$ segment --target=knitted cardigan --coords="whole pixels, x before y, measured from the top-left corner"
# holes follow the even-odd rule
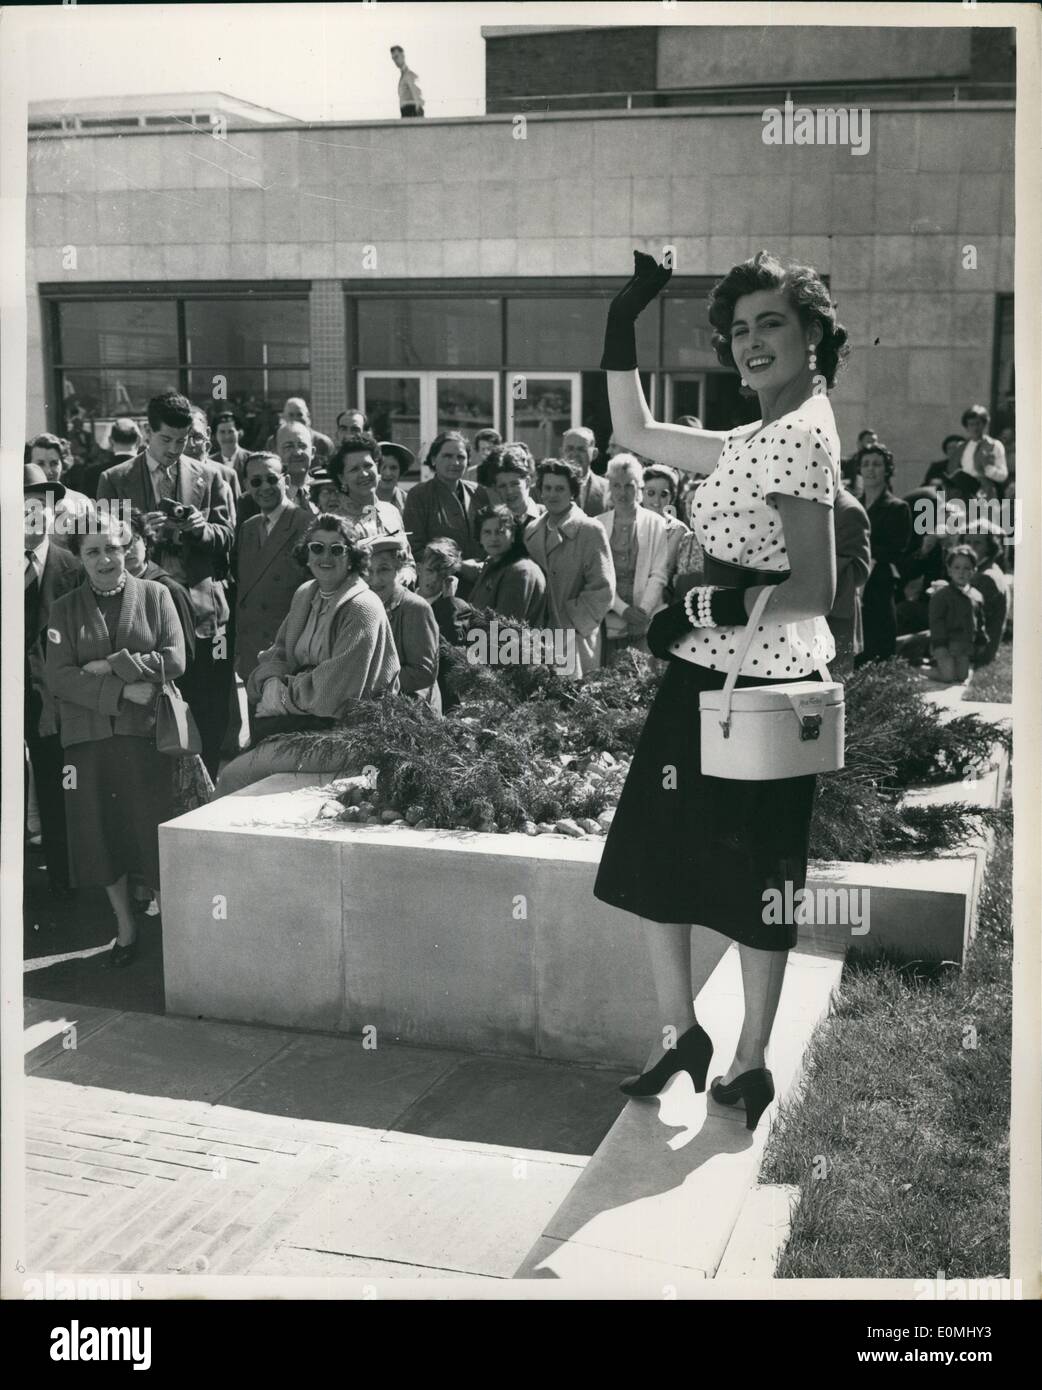
[[[246,683],[249,700],[259,703],[267,678],[282,677],[295,710],[320,717],[341,718],[351,701],[398,693],[400,666],[384,606],[362,579],[355,579],[338,597],[326,635],[326,648],[320,661],[307,671],[297,667],[293,653],[305,625],[318,584],[314,579],[299,586],[271,647],[260,653],[257,665]]]

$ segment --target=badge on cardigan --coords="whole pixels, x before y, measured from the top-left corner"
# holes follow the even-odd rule
[[[47,628],[47,636],[50,641],[55,644],[60,644],[61,640],[61,636],[57,629],[51,628]]]

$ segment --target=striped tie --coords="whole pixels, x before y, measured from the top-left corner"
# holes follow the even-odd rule
[[[158,489],[160,498],[176,500],[176,462],[167,468],[161,468],[158,473]]]

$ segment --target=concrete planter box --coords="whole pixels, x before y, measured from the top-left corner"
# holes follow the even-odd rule
[[[654,994],[642,936],[629,915],[599,903],[591,892],[603,841],[352,825],[315,819],[325,797],[313,775],[279,775],[169,822],[160,828],[166,1003],[170,1013],[352,1034],[375,1027],[377,1039],[507,1054],[631,1066],[641,1063],[647,1047],[647,1020],[655,1015]],[[973,932],[984,854],[981,847],[970,847],[946,859],[878,864],[813,864],[808,888],[867,888],[871,895],[870,931],[860,935],[848,925],[801,927],[801,947],[888,949],[923,958],[961,960]],[[1006,774],[1002,768],[977,795],[995,804]],[[958,784],[954,799],[967,798],[967,784]]]

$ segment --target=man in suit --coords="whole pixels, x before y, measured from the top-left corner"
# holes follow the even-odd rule
[[[234,468],[239,479],[240,493],[245,486],[245,463],[250,451],[242,446],[243,431],[237,417],[233,411],[226,410],[217,414],[213,426],[213,442],[210,457],[211,461],[228,465]]]
[[[304,425],[295,423],[280,426],[275,435],[275,453],[284,466],[286,498],[291,505],[299,508],[310,518],[317,514],[317,508],[311,499],[310,488],[315,461],[314,445],[311,431]],[[240,529],[244,521],[259,514],[260,507],[248,486],[242,501],[237,507],[237,524]]]
[[[593,431],[585,427],[579,427],[565,431],[562,444],[562,460],[578,468],[580,475],[580,487],[577,504],[587,516],[595,517],[610,509],[609,489],[606,477],[593,473],[592,466],[598,455]]]
[[[280,459],[273,454],[253,453],[247,466],[247,486],[259,509],[257,514],[248,518],[239,528],[235,561],[236,589],[236,671],[244,683],[256,667],[259,653],[272,644],[297,588],[309,577],[292,553],[310,526],[311,514],[289,501],[286,491],[286,474]]]
[[[50,609],[56,600],[83,581],[83,565],[71,553],[53,544],[51,533],[56,503],[64,499],[65,489],[61,481],[50,481],[39,464],[29,463],[23,469],[25,567],[24,582],[25,642],[24,691],[24,735],[32,767],[51,894],[59,898],[70,897],[67,838],[62,777],[64,758],[57,726],[56,706],[45,682],[46,651],[45,646]]]
[[[68,471],[64,479],[67,487],[73,487],[92,499],[96,499],[100,475],[108,469],[135,456],[142,444],[141,432],[134,420],[129,417],[119,417],[114,421],[109,433],[107,449],[99,451],[97,459],[88,463],[76,463]]]
[[[149,524],[160,526],[160,537],[153,555],[162,568],[189,590],[196,622],[196,654],[191,670],[178,684],[195,717],[202,741],[202,756],[212,776],[216,777],[233,681],[233,660],[227,628],[229,609],[224,582],[230,569],[235,522],[235,504],[227,484],[212,463],[190,458],[184,451],[192,425],[193,406],[184,396],[171,390],[148,401],[148,435],[147,448],[129,461],[107,470],[99,480],[98,499],[125,500],[144,513]]]
[[[841,680],[852,672],[855,658],[863,648],[861,593],[871,571],[871,522],[865,509],[849,490],[842,479],[834,499],[833,514],[836,560],[836,584],[834,604],[826,618],[836,644],[836,656],[830,666],[830,673]]]
[[[193,407],[192,423],[184,451],[189,457],[198,461],[204,461],[215,467],[229,487],[233,500],[237,505],[241,494],[241,486],[239,477],[233,465],[225,462],[222,458],[211,456],[211,428],[205,412],[199,407]]]

